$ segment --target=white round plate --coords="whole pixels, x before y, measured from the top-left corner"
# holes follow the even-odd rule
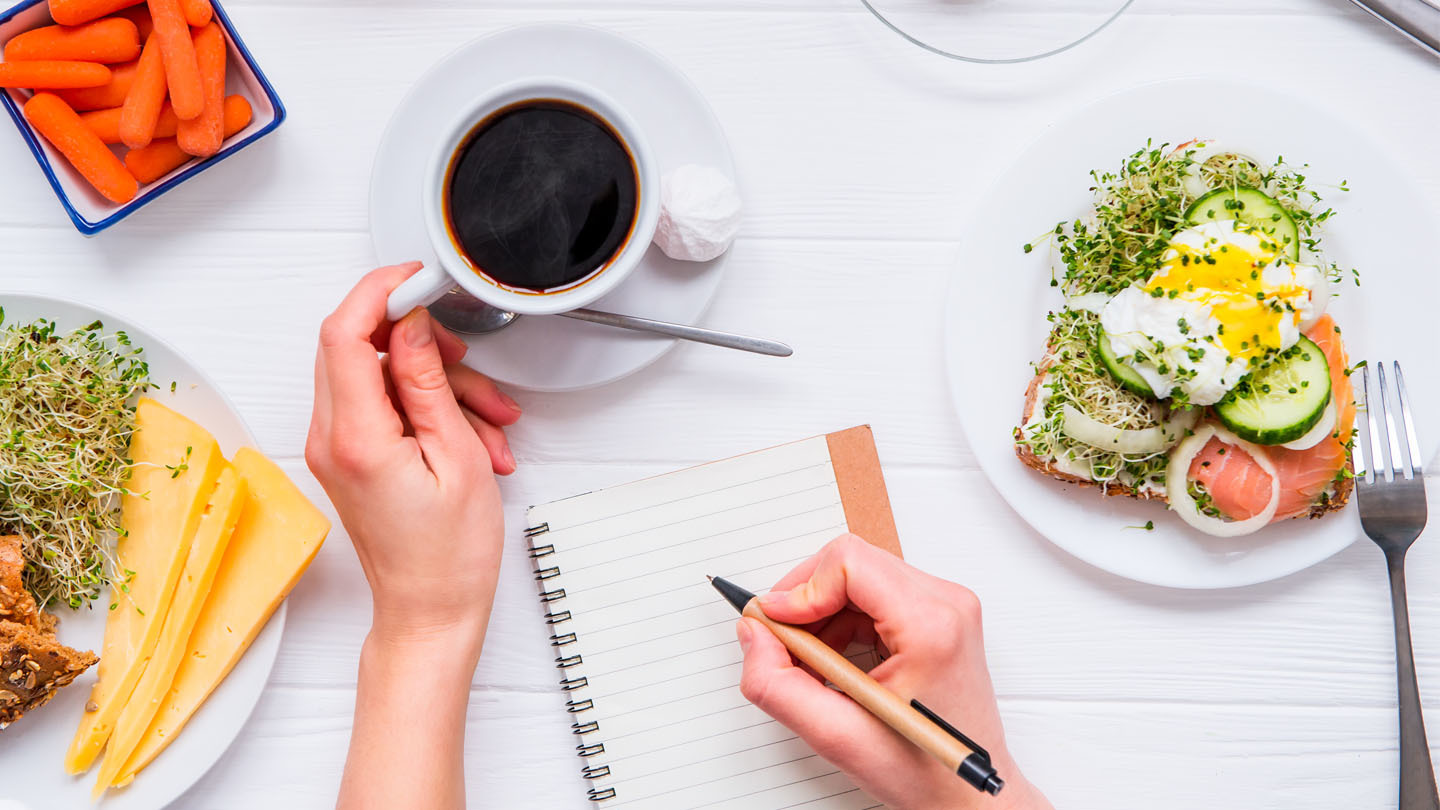
[[[283,603],[224,682],[212,694],[174,742],[127,787],[110,793],[102,805],[109,810],[153,810],[175,801],[216,762],[243,727],[266,685],[284,630],[286,608]],[[106,332],[125,331],[144,352],[152,383],[160,387],[149,395],[202,425],[215,436],[227,456],[256,441],[232,404],[203,372],[174,348],[142,328],[118,316],[86,305],[42,296],[0,293],[6,324],[27,323],[43,317],[54,321],[66,331],[101,320]],[[64,772],[63,759],[96,678],[94,667],[44,706],[0,732],[0,798],[34,810],[89,806],[95,771],[73,778]],[[102,599],[97,609],[57,609],[59,639],[70,647],[100,651],[107,616]]]
[[[632,41],[598,29],[578,25],[546,24],[508,29],[473,41],[452,53],[421,77],[397,108],[378,149],[371,185],[371,229],[375,252],[382,265],[414,260],[437,262],[422,220],[421,179],[437,138],[461,106],[494,86],[528,76],[555,76],[591,84],[625,108],[644,131],[662,173],[688,163],[713,166],[735,177],[729,146],[717,118],[695,86],[668,61]],[[466,363],[505,384],[537,391],[576,390],[612,382],[649,365],[676,344],[674,340],[556,317],[525,317],[498,333],[471,337]],[[725,257],[706,263],[675,262],[653,245],[642,263],[621,286],[592,306],[596,309],[691,325],[700,319],[718,287]]]
[[[1362,287],[1347,281],[1331,310],[1344,331],[1351,360],[1399,360],[1406,372],[1426,459],[1433,458],[1440,438],[1440,422],[1425,417],[1440,406],[1440,373],[1434,353],[1434,302],[1440,299],[1440,284],[1425,236],[1434,230],[1432,210],[1402,168],[1346,118],[1275,91],[1232,83],[1198,79],[1145,85],[1108,97],[1051,126],[981,200],[968,226],[949,295],[945,341],[953,399],[973,451],[996,489],[1027,522],[1059,547],[1100,568],[1139,581],[1178,588],[1219,588],[1251,584],[1285,576],[1324,560],[1362,536],[1354,506],[1319,520],[1299,519],[1276,524],[1248,537],[1221,540],[1196,532],[1159,504],[1102,495],[1097,489],[1063,485],[1022,465],[1013,454],[1012,431],[1021,417],[1024,392],[1048,333],[1046,313],[1061,306],[1060,294],[1048,284],[1056,258],[1041,237],[1058,222],[1074,220],[1091,210],[1091,169],[1113,171],[1147,142],[1178,144],[1193,138],[1208,138],[1264,159],[1308,164],[1307,181],[1338,214],[1323,229],[1323,244],[1329,259],[1360,270]],[[1131,528],[1154,520],[1154,531]],[[1025,243],[1036,243],[1032,254],[1022,252]],[[1352,191],[1335,188],[1343,179]]]

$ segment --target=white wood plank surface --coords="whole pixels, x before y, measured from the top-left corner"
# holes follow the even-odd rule
[[[989,657],[1020,763],[1062,808],[1395,808],[1396,741],[1392,635],[1380,552],[1363,540],[1325,563],[1276,583],[1224,592],[1180,593],[1122,581],[1068,557],[1029,530],[988,485],[951,414],[942,363],[940,293],[954,272],[984,272],[957,261],[964,218],[991,182],[1048,123],[1093,100],[1140,82],[1196,74],[1277,83],[1351,116],[1410,167],[1434,204],[1440,193],[1433,134],[1440,126],[1440,63],[1343,0],[1138,0],[1125,17],[1084,47],[1032,65],[980,66],[950,62],[914,49],[876,23],[856,0],[230,0],[225,6],[291,111],[278,134],[92,241],[74,233],[15,133],[0,130],[0,289],[66,294],[126,313],[192,355],[235,400],[263,445],[323,505],[325,497],[299,460],[310,409],[312,346],[318,321],[373,261],[368,236],[368,181],[373,152],[394,104],[438,56],[483,33],[526,22],[569,19],[609,27],[671,58],[707,95],[731,136],[748,211],[744,231],[707,325],[776,337],[798,349],[787,362],[683,345],[648,370],[604,389],[569,395],[518,395],[528,414],[512,435],[522,470],[505,484],[511,530],[489,642],[472,691],[466,761],[472,807],[586,808],[518,528],[526,505],[852,424],[874,424],[908,558],[971,587],[984,599]],[[349,541],[339,527],[292,598],[285,642],[267,692],[237,743],[177,808],[323,807],[332,804],[347,744],[359,644],[369,623],[369,595]],[[1410,556],[1411,608],[1423,693],[1440,702],[1440,548],[1432,537]],[[1034,0],[1014,24],[1042,24],[1047,3]]]

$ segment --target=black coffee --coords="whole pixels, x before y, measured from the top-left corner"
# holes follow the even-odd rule
[[[579,106],[557,100],[536,100],[507,107],[478,124],[453,158],[447,184],[446,213],[452,238],[474,268],[506,286],[539,291],[564,287],[580,280],[606,264],[627,241],[636,217],[638,178],[634,159],[618,136],[604,121]]]

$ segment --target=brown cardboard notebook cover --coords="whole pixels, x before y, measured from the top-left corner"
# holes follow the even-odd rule
[[[849,530],[869,542],[899,556],[903,556],[872,431],[868,424],[825,435],[832,461]]]

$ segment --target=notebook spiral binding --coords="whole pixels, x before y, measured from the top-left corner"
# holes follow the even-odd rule
[[[575,694],[589,685],[588,678],[577,670],[584,662],[581,654],[562,649],[578,643],[577,633],[560,627],[573,619],[571,611],[550,605],[566,598],[566,591],[555,582],[564,572],[548,560],[556,551],[554,545],[541,542],[550,529],[548,522],[526,528],[524,533],[542,605],[546,607],[545,623],[552,630],[548,640],[556,650],[555,665],[563,676],[558,685],[567,694],[566,711],[573,715],[580,715],[594,709],[594,701]],[[611,767],[593,759],[605,753],[605,744],[590,738],[601,730],[596,720],[581,719],[571,724],[572,733],[580,739],[575,749],[583,764],[581,775],[588,780],[596,780],[611,775]],[[613,787],[590,787],[586,797],[592,802],[598,803],[617,797]]]

